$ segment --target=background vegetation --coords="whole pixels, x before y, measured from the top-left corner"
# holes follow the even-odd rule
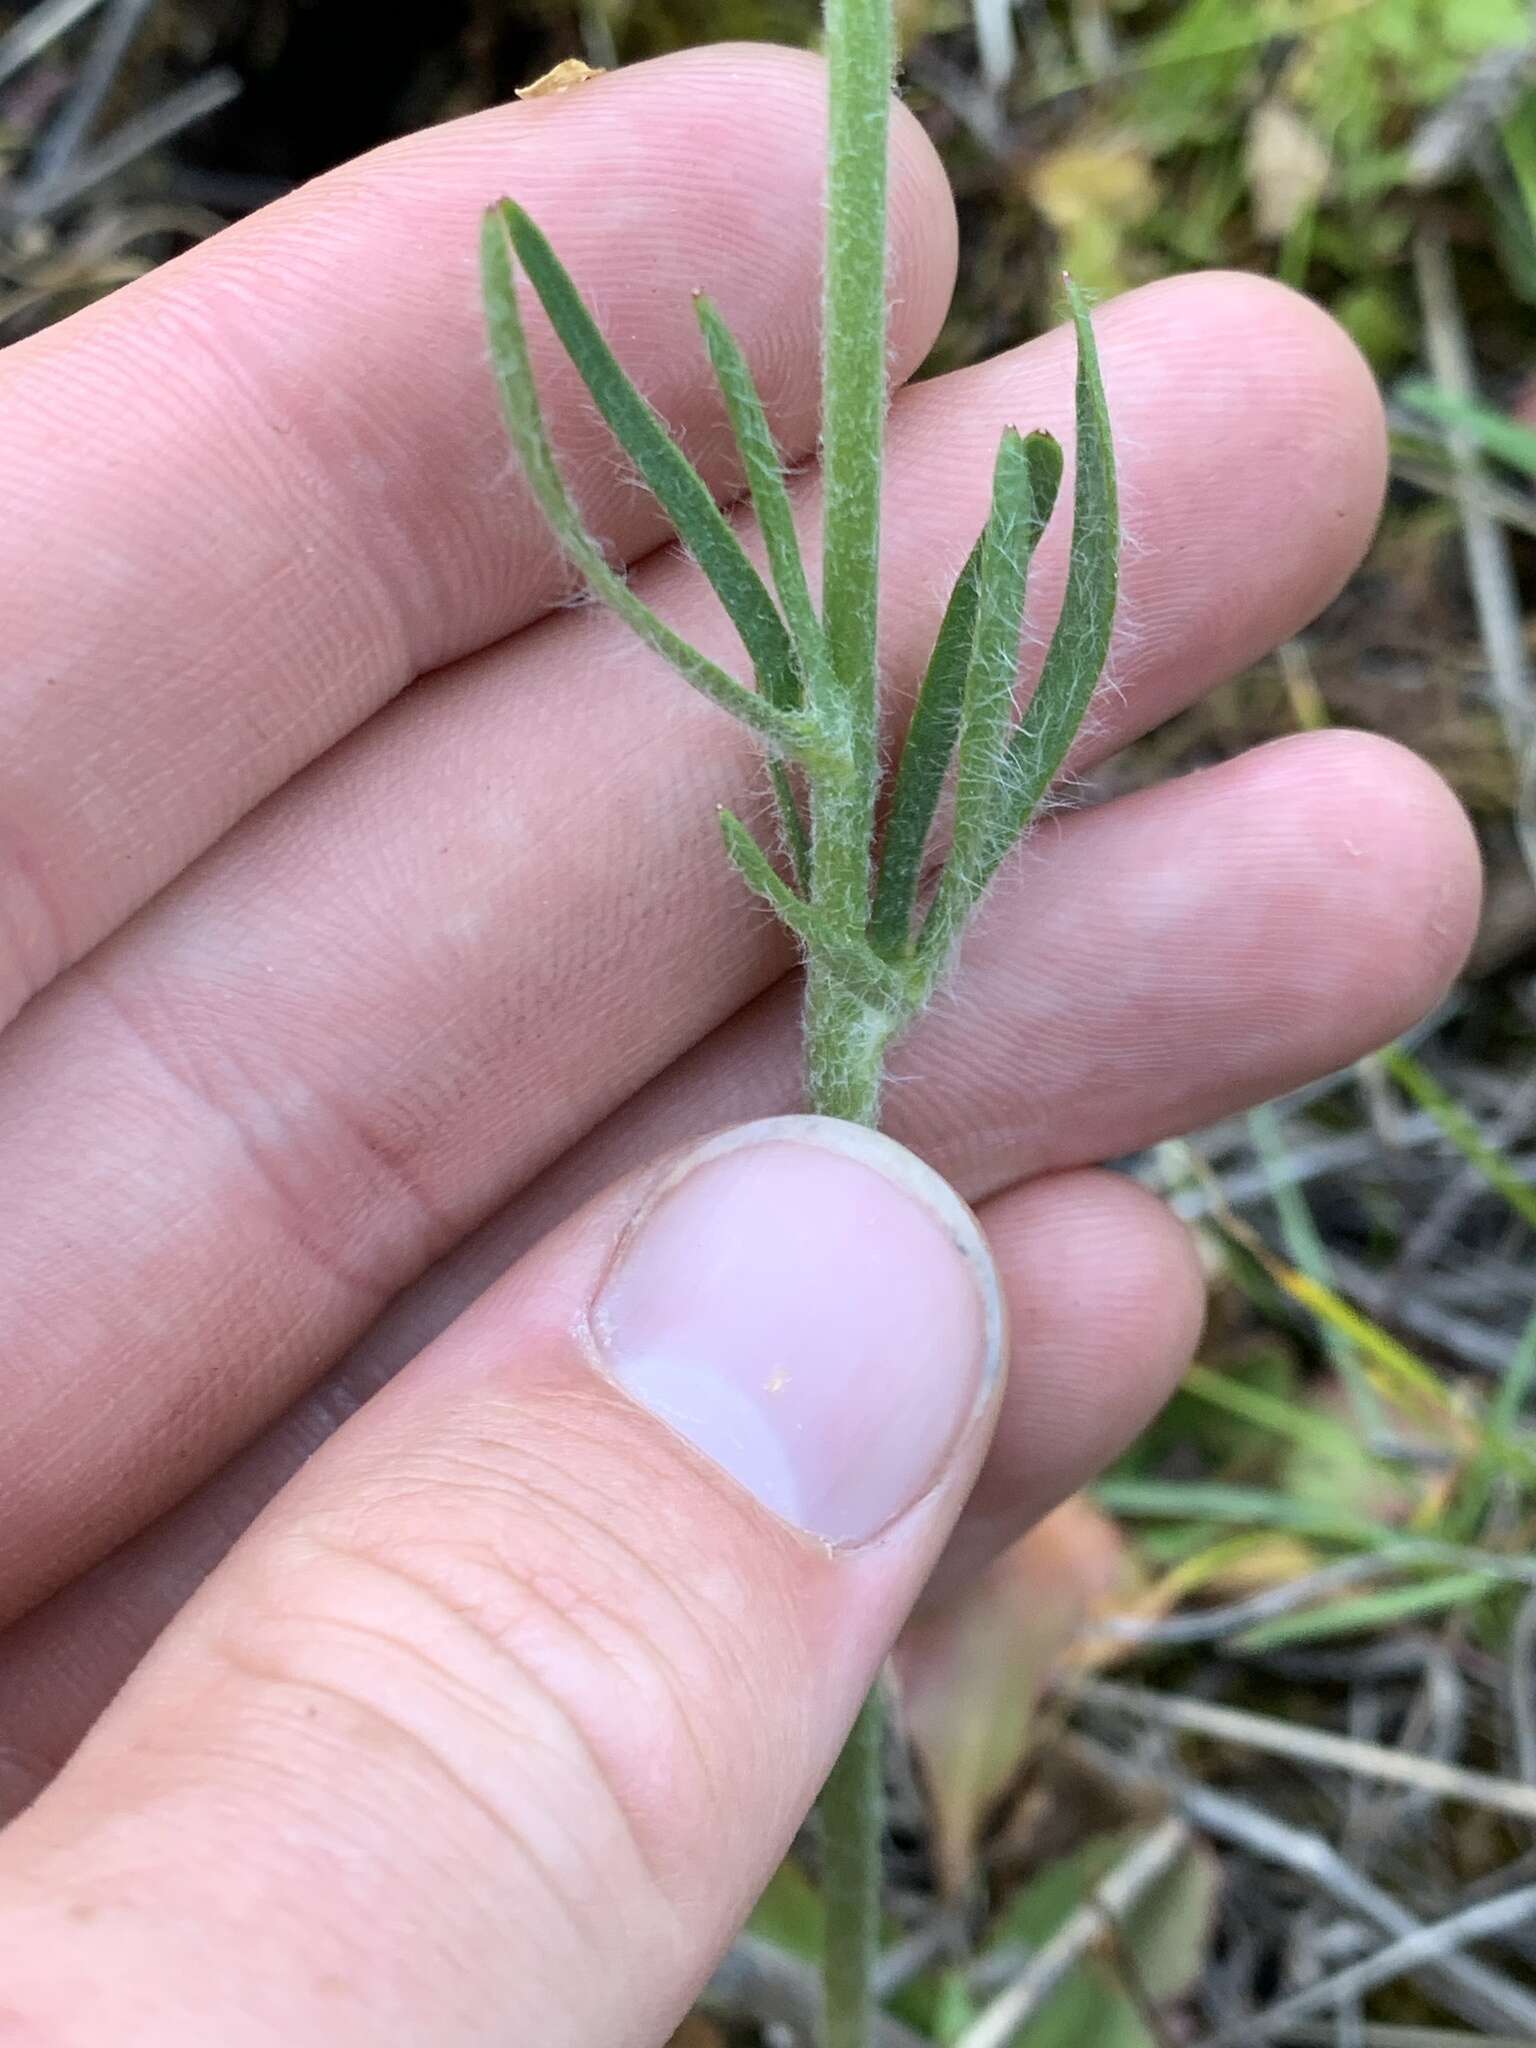
[[[1438,764],[1476,817],[1490,868],[1489,908],[1469,977],[1416,1040],[1271,1108],[1128,1162],[1200,1230],[1213,1290],[1208,1339],[1181,1395],[1107,1480],[1013,1552],[960,1610],[925,1624],[902,1650],[911,1746],[890,1761],[899,1792],[889,1891],[891,2042],[1121,2048],[1266,2039],[1419,2048],[1472,2039],[1536,2042],[1536,1447],[1528,1398],[1536,1366],[1536,1004],[1532,697],[1528,669],[1536,433],[1536,25],[1518,0],[901,0],[907,90],[950,164],[965,227],[961,287],[933,367],[971,360],[1048,321],[1060,264],[1102,293],[1195,265],[1236,264],[1283,278],[1329,305],[1372,361],[1392,402],[1395,483],[1377,548],[1341,601],[1277,657],[1109,764],[1090,799],[1331,719],[1396,735]],[[50,0],[0,18],[0,338],[52,321],[294,182],[399,131],[500,98],[567,54],[609,65],[719,36],[813,40],[813,0],[457,0],[382,8],[345,0],[133,0],[98,8]],[[797,2035],[818,1937],[814,1840],[785,1871],[687,2031],[688,2048]]]

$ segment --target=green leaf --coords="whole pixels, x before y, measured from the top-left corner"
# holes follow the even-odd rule
[[[1005,806],[988,852],[984,878],[989,878],[1025,827],[1056,776],[1081,725],[1107,658],[1117,598],[1120,535],[1116,479],[1107,406],[1087,304],[1070,278],[1066,285],[1078,347],[1073,534],[1062,610],[1037,685],[1009,748],[1010,777]]]
[[[1385,1548],[1408,1539],[1389,1525],[1328,1506],[1267,1489],[1198,1482],[1176,1482],[1153,1479],[1105,1479],[1092,1488],[1093,1497],[1110,1513],[1127,1518],[1163,1518],[1284,1529],[1325,1541],[1366,1548]]]
[[[1532,1312],[1522,1330],[1521,1335],[1497,1388],[1489,1410],[1489,1426],[1500,1433],[1513,1430],[1518,1424],[1536,1372],[1536,1312]]]
[[[761,845],[739,818],[723,808],[719,816],[728,855],[751,889],[766,900],[806,950],[834,971],[844,986],[861,999],[884,1009],[902,1004],[907,996],[904,984],[892,967],[874,954],[861,938],[849,939],[821,909],[796,894],[778,874]]]
[[[1501,138],[1518,192],[1528,233],[1527,242],[1536,236],[1536,94],[1527,92],[1501,127]]]
[[[974,640],[984,534],[971,551],[951,594],[906,734],[887,818],[870,932],[875,945],[893,952],[906,945],[921,874],[922,858],[958,733],[966,676]]]
[[[1011,427],[1002,436],[995,467],[992,506],[982,540],[974,638],[964,684],[958,736],[953,840],[935,902],[925,923],[921,944],[932,960],[946,960],[990,874],[989,853],[1000,826],[1013,716],[1013,693],[1019,667],[1019,644],[1030,563],[1055,503],[1062,471],[1062,449],[1050,434],[1038,433],[1023,438]]]
[[[1490,1575],[1470,1572],[1442,1576],[1424,1583],[1386,1589],[1318,1606],[1306,1612],[1281,1617],[1257,1625],[1234,1638],[1235,1648],[1252,1652],[1385,1629],[1447,1609],[1471,1605],[1496,1589],[1500,1582]]]
[[[800,678],[810,684],[814,701],[827,690],[831,673],[825,638],[815,611],[795,528],[781,461],[750,367],[715,306],[701,293],[695,299],[696,312],[746,472],[752,503],[763,537],[778,598],[792,640]]]
[[[680,539],[707,578],[736,627],[758,673],[762,693],[769,703],[788,707],[798,702],[799,690],[789,634],[766,587],[704,481],[677,446],[660,417],[634,386],[612,353],[546,238],[522,208],[503,200],[500,213],[508,237],[561,342],[602,415],[666,513]]]
[[[1264,1429],[1287,1438],[1326,1457],[1361,1457],[1365,1455],[1356,1432],[1325,1414],[1319,1413],[1298,1401],[1280,1398],[1233,1376],[1195,1363],[1187,1368],[1180,1390]]]
[[[1073,1967],[1015,2038],[1014,2048],[1156,2048],[1156,2042],[1117,1962],[1117,1948],[1136,1975],[1138,1992],[1157,2008],[1185,1996],[1199,1977],[1209,1944],[1220,1873],[1216,1857],[1202,1844],[1187,1849],[1162,1881],[1145,1892],[1123,1916],[1116,1943],[1098,1943],[1093,1954]],[[990,1930],[984,1953],[1020,1947],[1035,1951],[1049,1939],[1135,1845],[1133,1832],[1097,1835],[1047,1867],[1014,1898]]]
[[[599,597],[624,619],[639,638],[696,688],[756,732],[775,750],[790,755],[803,754],[806,735],[794,715],[745,687],[666,625],[609,565],[597,540],[587,531],[560,475],[542,414],[518,304],[512,249],[507,222],[508,202],[486,212],[481,239],[482,277],[488,333],[507,429],[533,494],[563,549]]]
[[[766,900],[790,929],[805,940],[813,926],[812,907],[786,884],[774,868],[766,852],[742,821],[732,811],[721,809],[720,821],[727,853],[752,890]]]
[[[1392,1044],[1380,1056],[1390,1075],[1407,1094],[1434,1119],[1446,1137],[1528,1226],[1536,1229],[1536,1190],[1523,1180],[1501,1150],[1484,1138],[1474,1119],[1405,1047]]]
[[[822,617],[841,716],[827,738],[843,740],[847,770],[811,786],[813,892],[836,928],[865,944],[872,903],[876,804],[880,774],[878,638],[881,507],[889,325],[886,278],[889,127],[895,54],[894,18],[889,0],[825,0],[828,115],[822,310],[821,460],[822,500]],[[807,1082],[813,1108],[863,1121],[877,1120],[880,1070],[894,1020],[888,1015],[873,1029],[863,1001],[844,1002],[834,991],[841,970],[811,960],[804,1017]],[[857,2011],[840,2012],[829,1975],[825,2039],[850,2048],[864,2022]],[[841,1904],[834,1912],[833,1951],[858,1944],[865,1906],[850,1897],[845,1928]]]
[[[770,763],[770,779],[779,812],[783,837],[797,887],[802,891],[809,890],[811,871],[811,845],[798,800],[786,766],[781,760]]]
[[[1397,395],[1402,405],[1470,438],[1486,454],[1531,476],[1536,476],[1536,431],[1491,408],[1460,397],[1422,379],[1407,379],[1398,389]]]
[[[1269,1182],[1270,1192],[1287,1257],[1302,1273],[1324,1286],[1333,1286],[1333,1266],[1301,1185],[1287,1170],[1287,1153],[1283,1128],[1272,1105],[1265,1104],[1249,1112],[1249,1130]],[[1323,1346],[1346,1391],[1359,1437],[1367,1439],[1381,1435],[1386,1424],[1381,1406],[1354,1346],[1334,1326],[1325,1323],[1319,1328]]]
[[[716,309],[703,294],[695,296],[696,312],[746,472],[751,499],[768,554],[771,572],[793,645],[795,663],[787,678],[798,704],[804,684],[821,723],[832,724],[839,711],[825,640],[812,601],[778,451],[747,361]],[[799,887],[807,889],[810,878],[810,844],[801,811],[785,770],[776,765],[772,776],[787,848]],[[781,686],[781,679],[764,677],[765,691]]]

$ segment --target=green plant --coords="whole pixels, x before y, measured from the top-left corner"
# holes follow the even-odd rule
[[[1050,434],[1002,431],[988,519],[951,596],[889,789],[883,829],[877,618],[887,331],[885,233],[888,125],[894,55],[890,0],[827,0],[830,111],[821,440],[824,516],[820,611],[798,545],[781,462],[745,357],[707,298],[696,300],[702,336],[734,430],[769,571],[766,583],[707,487],[619,365],[541,231],[514,202],[488,211],[481,240],[486,311],[505,418],[529,484],[571,562],[652,650],[754,733],[767,756],[781,824],[783,869],[735,815],[722,815],[728,855],[796,937],[806,962],[804,1033],[809,1101],[816,1112],[875,1123],[886,1051],[947,973],[965,924],[1061,767],[1103,669],[1115,605],[1119,529],[1109,423],[1088,316],[1080,293],[1066,282],[1078,347],[1073,535],[1062,609],[1035,689],[1021,717],[1013,708],[1029,565],[1056,503],[1063,453]],[[603,416],[733,620],[755,674],[750,689],[681,638],[637,596],[588,531],[558,471],[541,411],[517,294],[519,266]],[[879,1891],[881,1716],[872,1695],[822,1796],[826,1859],[826,2048],[862,2048],[870,2034]],[[930,884],[924,862],[946,784],[954,789],[948,853]]]

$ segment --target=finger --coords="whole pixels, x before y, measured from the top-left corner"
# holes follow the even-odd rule
[[[1191,1360],[1205,1319],[1206,1282],[1191,1232],[1153,1195],[1129,1179],[1099,1169],[1047,1174],[994,1197],[979,1210],[1005,1293],[1012,1332],[1011,1359],[993,1439],[976,1486],[925,1590],[925,1598],[942,1602],[1067,1497],[1103,1473],[1165,1404]]]
[[[750,912],[717,844],[716,804],[753,802],[757,771],[734,726],[667,677],[648,678],[629,640],[589,612],[565,614],[400,702],[271,803],[114,943],[31,1006],[0,1049],[0,1106],[18,1191],[0,1243],[0,1317],[26,1381],[11,1394],[13,1483],[0,1506],[0,1598],[36,1597],[212,1469],[364,1330],[387,1299],[609,1111],[787,967],[772,923]],[[1084,757],[1110,750],[1303,621],[1333,590],[1369,527],[1379,483],[1379,412],[1354,350],[1314,308],[1256,280],[1212,278],[1132,295],[1103,314],[1101,347],[1126,445],[1126,495],[1143,538],[1129,556],[1115,679]],[[887,663],[910,678],[931,632],[945,565],[975,529],[998,418],[1067,422],[1072,361],[1060,334],[997,364],[902,395],[893,414]],[[651,565],[641,585],[707,644],[719,631],[682,563]],[[1217,492],[1209,449],[1218,445],[1227,482]]]
[[[705,281],[762,374],[771,417],[792,457],[815,448],[821,215],[823,71],[813,58],[765,47],[723,45],[639,66],[551,100],[498,110],[397,142],[325,178],[5,357],[0,373],[11,513],[0,536],[0,583],[11,634],[0,704],[0,1022],[257,803],[418,676],[539,614],[568,587],[545,525],[509,465],[484,345],[474,260],[480,211],[509,189],[540,219],[597,305],[629,368],[722,489],[735,475],[690,296]],[[893,373],[904,377],[924,356],[945,313],[954,265],[953,209],[944,175],[915,118],[899,115],[892,140]],[[537,367],[582,504],[622,557],[640,554],[663,537],[655,505],[632,488],[561,353],[541,325],[533,332]]]
[[[943,1591],[961,1580],[1104,1466],[1159,1407],[1189,1359],[1201,1323],[1205,1288],[1189,1234],[1155,1198],[1125,1178],[1085,1170],[1050,1176],[994,1197],[979,1213],[1007,1304],[1011,1359],[990,1454],[929,1590]],[[318,1394],[184,1505],[6,1632],[0,1657],[0,1820],[21,1810],[50,1782],[151,1644],[227,1552],[235,1537],[366,1396],[360,1368],[323,1398]],[[396,1345],[408,1342],[409,1317],[401,1316],[388,1332]]]
[[[1010,1301],[1019,1358],[982,1479],[945,1563],[949,1582],[1081,1484],[1156,1405],[1188,1352],[1200,1294],[1183,1231],[1130,1183],[1070,1169],[1232,1113],[1389,1039],[1432,1002],[1457,969],[1476,925],[1477,852],[1450,793],[1415,757],[1379,740],[1340,731],[1279,743],[1215,771],[1063,821],[1004,876],[950,1002],[917,1026],[887,1106],[891,1123],[917,1152],[944,1160],[973,1199],[1026,1174],[1050,1175],[982,1210]],[[58,1764],[135,1661],[232,1540],[321,1442],[531,1246],[610,1181],[713,1127],[792,1105],[798,1092],[797,1016],[787,987],[743,1012],[400,1298],[339,1369],[201,1493],[7,1634],[0,1662],[0,1743],[12,1747],[12,1797],[26,1797]]]
[[[1214,1122],[1343,1067],[1404,1031],[1444,995],[1471,950],[1481,902],[1481,859],[1470,823],[1448,786],[1418,755],[1373,735],[1341,729],[1282,738],[1223,764],[1043,825],[1002,874],[966,942],[956,980],[894,1048],[882,1124],[979,1203],[1015,1181],[1118,1157]],[[793,1109],[801,1087],[799,989],[793,981],[778,984],[632,1099],[394,1302],[352,1354],[357,1392],[335,1378],[316,1393],[343,1413],[390,1377],[524,1251],[612,1179],[721,1124]]]
[[[934,1174],[882,1137],[796,1118],[727,1134],[585,1214],[510,1276],[313,1461],[182,1618],[51,1791],[10,1829],[0,1858],[0,1975],[13,2028],[131,2048],[195,2043],[484,2044],[513,2022],[520,2039],[649,2048],[667,2036],[779,1857],[827,1769],[976,1472],[997,1398],[1003,1330],[995,1276],[975,1223]]]

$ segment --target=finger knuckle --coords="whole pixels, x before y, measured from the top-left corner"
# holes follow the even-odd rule
[[[699,1842],[717,1829],[733,1771],[766,1719],[755,1710],[767,1687],[754,1648],[753,1596],[729,1564],[697,1557],[664,1512],[666,1475],[637,1468],[631,1448],[619,1472],[599,1435],[587,1446],[567,1413],[557,1443],[542,1456],[534,1432],[438,1447],[383,1491],[306,1518],[273,1561],[265,1590],[239,1618],[237,1656],[282,1694],[311,1735],[337,1733],[352,1756],[386,1757],[398,1780],[427,1776],[538,1865],[542,1880],[579,1912],[637,1882],[674,1908],[699,1880]]]

